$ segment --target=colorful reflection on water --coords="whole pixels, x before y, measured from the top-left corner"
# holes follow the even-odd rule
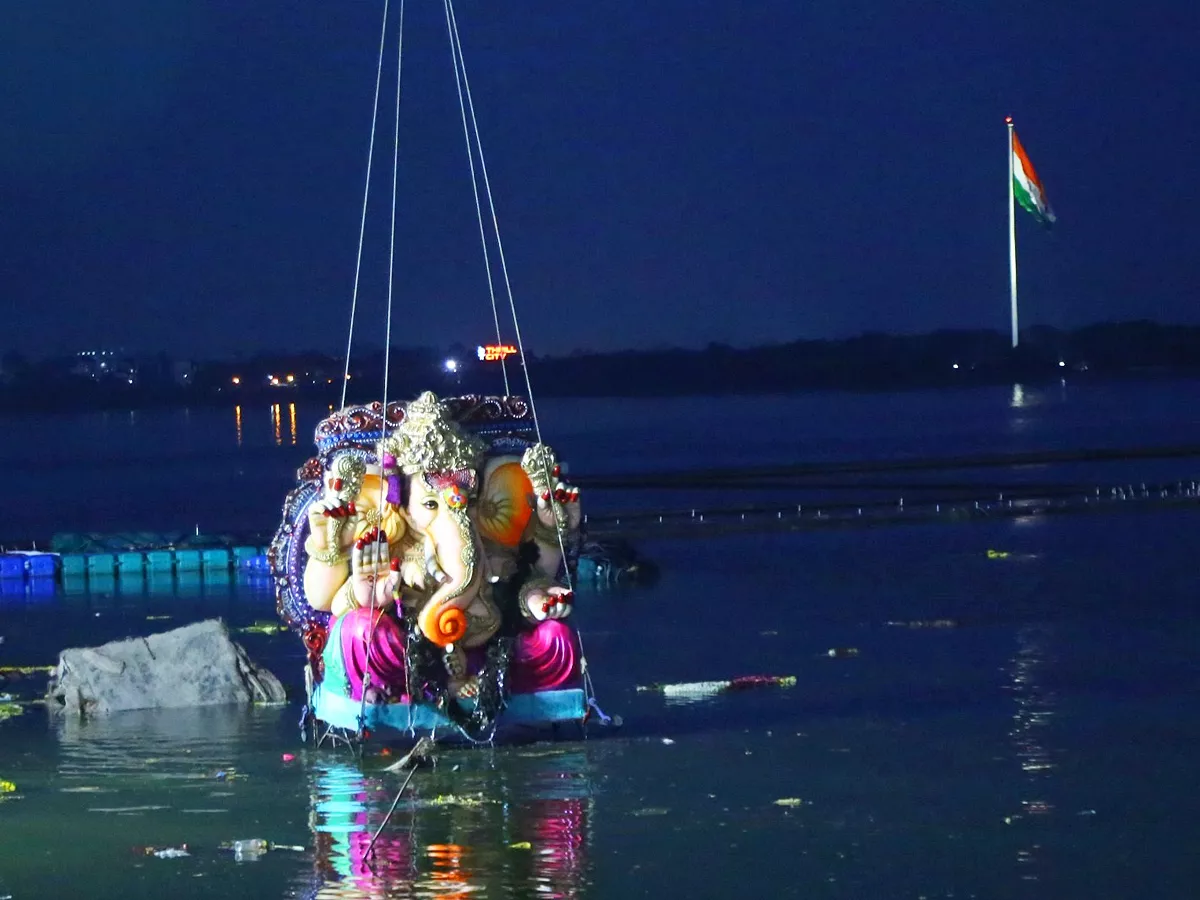
[[[588,879],[592,788],[586,747],[503,751],[503,767],[492,763],[468,772],[444,759],[436,768],[418,770],[389,819],[388,812],[403,782],[403,775],[367,774],[352,760],[320,759],[313,768],[309,822],[314,836],[314,886],[306,896],[348,898],[465,898],[472,895],[563,898],[579,897]]]

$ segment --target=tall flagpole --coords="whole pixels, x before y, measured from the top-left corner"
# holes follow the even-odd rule
[[[1017,278],[1016,246],[1015,239],[1015,215],[1013,146],[1014,126],[1011,117],[1006,117],[1008,140],[1008,177],[1007,186],[1009,229],[1009,249],[1011,304],[1011,333],[1012,347],[1016,348],[1018,344]]]

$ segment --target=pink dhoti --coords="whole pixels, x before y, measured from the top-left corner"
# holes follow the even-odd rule
[[[342,657],[352,700],[362,700],[364,676],[368,662],[368,641],[372,642],[369,659],[371,687],[381,694],[399,696],[405,686],[405,631],[392,615],[358,607],[343,614],[340,632]]]
[[[342,617],[339,631],[342,659],[351,699],[362,700],[364,678],[369,662],[371,687],[385,699],[400,700],[405,688],[405,632],[399,621],[391,615],[361,608],[348,611]],[[517,694],[579,686],[580,674],[578,643],[571,628],[562,621],[550,619],[537,624],[532,631],[521,633],[515,640],[508,680],[510,692]],[[481,663],[485,655],[480,647],[471,653],[472,667]],[[368,660],[368,640],[372,644]]]
[[[538,691],[576,687],[580,679],[578,643],[572,629],[561,620],[549,619],[538,624],[533,631],[521,634],[516,640],[509,677],[509,686],[512,693],[530,693]]]

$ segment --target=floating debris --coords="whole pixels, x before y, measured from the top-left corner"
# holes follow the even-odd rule
[[[856,648],[832,648],[827,651],[825,655],[830,658],[849,658],[858,656],[860,651]]]
[[[773,801],[774,805],[791,808],[804,806],[806,802],[799,798],[790,798],[780,798]]]
[[[302,846],[278,844],[259,838],[241,839],[223,843],[217,846],[219,850],[226,851],[232,851],[236,860],[240,861],[249,860],[256,860],[264,854],[273,851],[305,852],[306,848]]]
[[[490,803],[497,803],[501,801],[484,799],[483,795],[469,796],[461,796],[449,794],[435,797],[428,800],[420,801],[415,805],[420,806],[427,806],[440,807],[453,806],[465,808],[478,808]]]
[[[987,553],[987,558],[995,560],[998,559],[1006,559],[1011,556],[1010,552],[997,550],[988,548]]]
[[[20,704],[8,702],[0,702],[0,722],[10,719],[22,714],[24,710]]]
[[[726,692],[767,686],[790,687],[797,683],[797,678],[793,676],[749,675],[726,680],[693,682],[686,683],[639,685],[636,691],[662,693],[665,697],[690,701],[707,699]]]
[[[250,625],[235,630],[239,633],[256,633],[269,635],[279,633],[285,630],[285,626],[279,623],[267,621],[257,621]]]
[[[176,848],[155,848],[149,847],[145,848],[145,855],[163,859],[171,859],[191,856],[186,844]]]
[[[4,794],[15,793],[17,789],[14,783],[6,780],[0,779],[0,794]]]
[[[436,746],[435,741],[427,736],[423,736],[416,743],[410,751],[402,758],[386,767],[383,771],[388,772],[396,772],[433,762]]]
[[[631,812],[630,814],[637,817],[654,816],[666,815],[671,811],[667,808],[657,807],[648,807]]]
[[[959,626],[958,621],[951,619],[931,619],[929,620],[913,620],[891,621],[886,622],[885,625],[889,627],[901,627],[913,629],[919,629],[936,628],[940,629],[955,628]]]
[[[509,844],[509,849],[522,850],[532,850],[532,843],[526,841]]]
[[[55,671],[56,666],[0,666],[0,684],[12,681],[16,681],[33,676],[50,675]]]
[[[117,808],[88,808],[88,812],[102,813],[121,814],[166,810],[172,808],[164,805],[146,805],[144,806],[116,807]]]

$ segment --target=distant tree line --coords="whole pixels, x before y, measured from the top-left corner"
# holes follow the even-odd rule
[[[1012,349],[1008,334],[984,330],[945,330],[919,335],[893,335],[871,332],[842,340],[802,340],[744,349],[715,343],[701,349],[676,348],[595,353],[578,351],[563,357],[530,357],[527,361],[531,381],[538,396],[651,396],[783,392],[810,389],[889,389],[970,385],[1063,377],[1090,378],[1200,374],[1200,327],[1137,322],[1095,324],[1075,330],[1036,327],[1023,331],[1019,348]],[[317,352],[269,353],[232,361],[177,360],[161,353],[146,357],[80,355],[33,361],[14,351],[0,356],[0,410],[140,408],[157,406],[222,405],[298,400],[338,404],[345,384],[348,403],[379,399],[383,382],[383,353],[379,351],[354,357],[347,381],[344,360]],[[504,392],[500,363],[479,361],[465,346],[445,348],[392,348],[388,396],[402,399],[428,389],[443,394]],[[506,365],[511,393],[525,394],[525,375],[521,361],[510,357]]]

